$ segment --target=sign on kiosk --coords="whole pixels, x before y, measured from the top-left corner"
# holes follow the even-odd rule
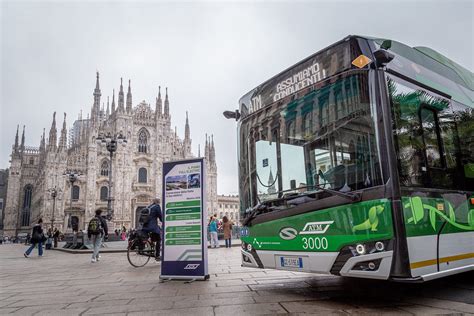
[[[164,212],[163,221],[163,252],[160,279],[183,279],[204,280],[209,278],[207,260],[207,238],[205,186],[205,171],[203,158],[166,162],[163,165],[163,208]]]

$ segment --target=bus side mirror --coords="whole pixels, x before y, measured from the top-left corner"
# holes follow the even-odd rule
[[[234,120],[238,121],[240,117],[240,113],[239,110],[234,110],[236,111],[224,111],[223,114],[226,119],[236,119]]]
[[[374,52],[374,56],[376,60],[376,63],[377,67],[381,67],[385,66],[394,59],[395,55],[391,53],[386,50],[382,49],[380,49]]]

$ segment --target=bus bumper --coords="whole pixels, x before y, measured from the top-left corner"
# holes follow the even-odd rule
[[[392,263],[393,251],[385,251],[345,258],[344,262],[338,262],[340,252],[299,252],[260,250],[247,251],[247,249],[241,249],[242,259],[242,266],[246,267],[275,269],[306,272],[324,274],[332,274],[350,277],[381,279],[385,280],[389,278]],[[301,265],[291,267],[283,265],[287,258],[294,258]]]

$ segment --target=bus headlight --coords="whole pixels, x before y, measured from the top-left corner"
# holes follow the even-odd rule
[[[360,255],[364,255],[366,253],[366,249],[364,245],[362,244],[357,244],[356,247],[356,252]]]
[[[375,249],[378,251],[383,251],[385,248],[385,246],[383,242],[379,241],[375,243]]]
[[[250,244],[248,244],[247,247],[248,252],[251,252],[252,250],[252,245]]]

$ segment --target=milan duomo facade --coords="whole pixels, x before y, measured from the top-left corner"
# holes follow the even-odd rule
[[[58,139],[55,113],[47,140],[43,131],[39,147],[25,147],[25,128],[19,142],[18,128],[12,152],[4,219],[4,234],[13,236],[20,232],[29,232],[36,221],[41,217],[45,226],[54,221],[54,226],[65,232],[71,231],[71,220],[79,224],[79,229],[84,229],[97,208],[106,211],[107,207],[109,172],[109,164],[112,163],[112,206],[114,213],[112,229],[124,226],[128,228],[136,226],[137,210],[149,204],[154,196],[161,196],[162,188],[162,162],[192,158],[190,130],[187,114],[184,139],[180,139],[171,125],[170,107],[167,90],[163,101],[159,90],[154,111],[144,100],[133,109],[130,80],[125,102],[123,86],[121,81],[116,108],[114,92],[111,105],[107,99],[107,108],[101,107],[101,93],[98,72],[94,94],[94,101],[90,116],[76,120],[68,136],[66,124],[66,113]],[[215,155],[214,141],[206,136],[205,155],[207,179],[207,204],[208,212],[213,212],[217,207],[217,169]],[[96,143],[97,136],[109,134],[122,134],[128,143],[119,145],[112,161],[105,145]],[[72,186],[65,173],[69,171],[74,171],[81,174]],[[52,188],[57,188],[58,194],[54,200],[51,193]]]

